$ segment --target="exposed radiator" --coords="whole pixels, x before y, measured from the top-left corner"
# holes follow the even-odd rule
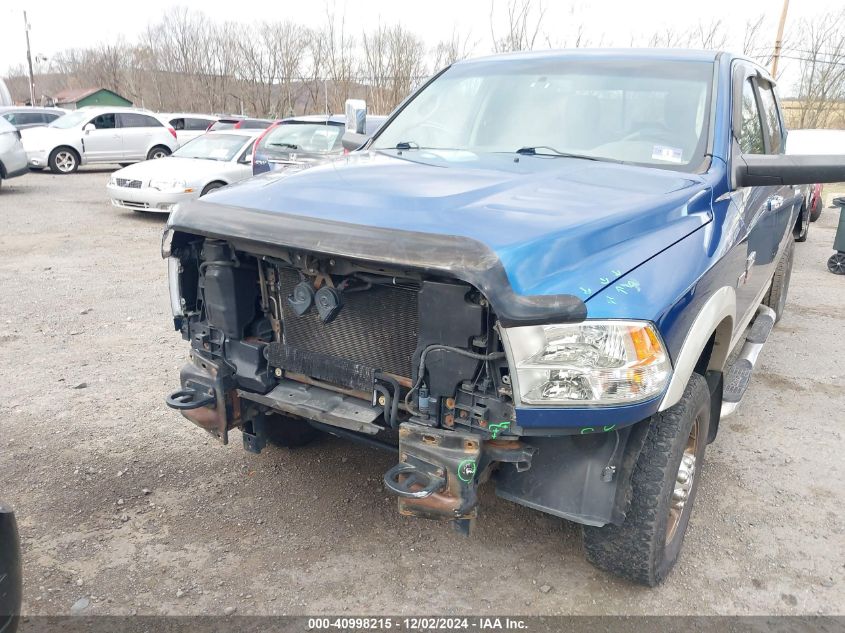
[[[302,316],[297,316],[286,300],[300,280],[298,272],[288,269],[279,269],[279,280],[283,317],[283,332],[284,346],[272,343],[268,354],[271,364],[326,380],[357,388],[371,388],[373,370],[411,378],[411,358],[417,346],[418,334],[418,292],[404,288],[375,285],[366,291],[344,293],[343,307],[332,322],[323,324],[314,306]]]

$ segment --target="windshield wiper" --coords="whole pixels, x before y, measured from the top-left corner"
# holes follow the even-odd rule
[[[282,147],[292,149],[299,149],[298,145],[289,143],[281,142],[270,142],[272,143],[268,143],[268,145],[278,147]]]
[[[402,141],[397,143],[393,149],[402,150],[420,149],[419,144],[414,141]]]
[[[536,156],[534,155],[544,156],[563,157],[590,160],[594,161],[605,160],[594,156],[565,152],[556,149],[550,146],[530,146],[526,147],[522,147],[516,150],[515,153],[522,155]],[[547,150],[547,152],[539,152],[536,150]]]

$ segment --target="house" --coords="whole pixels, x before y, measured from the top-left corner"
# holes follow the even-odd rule
[[[69,109],[77,109],[87,106],[119,106],[130,107],[134,104],[129,100],[110,90],[102,88],[88,88],[86,89],[69,89],[61,90],[53,96],[54,104],[58,107]]]

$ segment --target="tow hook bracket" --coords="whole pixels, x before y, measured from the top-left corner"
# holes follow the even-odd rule
[[[205,407],[214,407],[216,403],[216,397],[213,391],[204,386],[189,382],[186,383],[185,387],[174,392],[167,396],[166,401],[167,406],[177,410],[190,410]]]
[[[436,519],[474,519],[477,513],[477,476],[481,453],[481,440],[477,434],[434,428],[411,422],[400,424],[399,436],[400,461],[384,475],[385,487],[398,496],[399,514]]]

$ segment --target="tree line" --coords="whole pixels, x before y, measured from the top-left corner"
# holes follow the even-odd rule
[[[560,24],[549,25],[543,0],[490,0],[489,45],[481,48],[471,35],[454,32],[451,38],[431,44],[401,24],[376,24],[355,34],[347,27],[343,14],[327,4],[323,24],[312,29],[291,21],[259,21],[249,24],[211,20],[205,13],[181,7],[172,8],[149,26],[135,42],[119,40],[90,47],[65,50],[53,56],[36,74],[36,101],[42,101],[65,88],[108,88],[130,99],[137,105],[160,111],[190,111],[276,117],[315,112],[341,112],[346,98],[365,98],[372,112],[386,114],[430,75],[452,62],[477,54],[537,49],[610,45],[723,49],[728,43],[731,30],[721,19],[698,23],[685,30],[662,30],[647,36],[632,35],[629,42],[607,42],[597,26],[579,23],[573,11],[566,28],[569,38],[552,37],[546,29],[561,33]],[[800,106],[799,127],[845,126],[845,37],[845,9],[822,16],[795,20],[784,38],[781,69],[792,64]],[[744,23],[741,42],[734,37],[735,48],[769,66],[774,48],[765,16]],[[17,101],[29,98],[29,82],[24,66],[11,69],[7,83]]]

